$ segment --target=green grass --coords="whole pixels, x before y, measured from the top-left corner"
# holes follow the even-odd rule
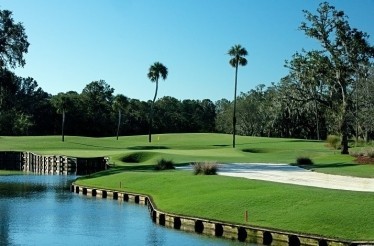
[[[354,157],[340,155],[338,151],[327,148],[324,142],[288,139],[246,137],[237,136],[237,149],[231,147],[231,136],[222,134],[167,134],[153,136],[154,142],[149,145],[147,136],[120,137],[118,141],[113,138],[91,138],[67,136],[65,142],[61,142],[60,136],[32,137],[0,137],[0,150],[31,151],[40,154],[57,154],[80,157],[109,156],[111,164],[116,164],[110,170],[79,179],[78,184],[120,190],[119,183],[125,184],[122,190],[151,195],[159,209],[169,212],[244,224],[244,211],[249,210],[249,224],[298,232],[309,233],[355,240],[374,240],[374,231],[372,227],[374,219],[374,193],[339,191],[220,176],[197,176],[187,171],[153,172],[154,166],[161,158],[171,160],[178,165],[202,161],[215,161],[219,163],[249,162],[294,163],[299,156],[309,157],[315,163],[310,168],[318,172],[374,178],[374,165],[361,165],[354,163]]]
[[[338,151],[327,148],[325,142],[293,139],[247,137],[237,136],[237,149],[231,147],[231,136],[224,134],[165,134],[152,136],[154,140],[151,144],[147,142],[147,136],[123,136],[117,141],[114,137],[106,138],[95,138],[67,136],[65,142],[61,142],[61,136],[25,137],[0,137],[0,150],[31,151],[41,154],[57,154],[81,157],[110,156],[110,162],[119,165],[144,165],[155,164],[159,159],[164,158],[172,161],[177,164],[201,161],[234,162],[246,162],[295,163],[298,157],[303,156],[311,158],[315,164],[311,169],[320,172],[335,174],[374,178],[374,165],[359,165],[355,163],[353,156],[341,155]]]
[[[0,176],[11,175],[22,175],[25,174],[21,171],[17,171],[5,170],[0,170]]]
[[[361,240],[374,240],[374,231],[371,226],[374,219],[374,198],[372,193],[342,191],[307,187],[221,176],[207,176],[193,175],[192,171],[179,171],[155,172],[147,170],[132,171],[128,170],[123,172],[111,170],[111,175],[106,177],[105,173],[99,173],[93,176],[79,179],[76,184],[111,189],[122,190],[151,195],[160,210],[184,215],[244,224],[244,212],[248,209],[249,217],[248,224],[285,230],[346,239]],[[122,188],[118,188],[121,181]]]

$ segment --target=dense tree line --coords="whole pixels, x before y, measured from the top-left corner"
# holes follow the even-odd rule
[[[304,11],[306,22],[301,24],[300,29],[308,36],[317,40],[322,45],[320,50],[303,51],[293,55],[291,60],[284,65],[289,68],[289,74],[276,83],[266,86],[262,84],[247,92],[243,92],[232,101],[225,99],[214,102],[208,99],[200,100],[181,100],[168,96],[156,100],[159,78],[166,79],[168,70],[160,63],[156,63],[150,67],[148,78],[157,85],[153,100],[142,101],[114,93],[114,89],[103,80],[93,81],[85,86],[81,92],[69,91],[52,95],[44,91],[33,78],[23,78],[14,74],[11,69],[26,64],[23,56],[28,47],[27,37],[21,24],[14,22],[9,11],[0,11],[0,79],[0,135],[35,135],[62,134],[62,141],[65,135],[105,136],[145,134],[156,133],[215,132],[268,137],[288,137],[312,139],[325,139],[328,134],[342,135],[342,154],[347,152],[348,138],[353,137],[369,140],[374,138],[374,68],[373,64],[374,48],[367,43],[368,35],[350,26],[344,13],[326,3],[322,3],[315,14],[308,11]],[[240,62],[248,52],[238,44],[230,50],[229,55],[233,57],[230,63],[235,69],[235,85],[237,82],[237,65],[245,65],[244,60]]]
[[[6,70],[2,70],[1,77],[0,114],[0,135],[34,135],[57,134],[63,133],[63,135],[104,136],[146,134],[148,133],[149,120],[152,101],[143,101],[129,98],[121,94],[114,95],[114,89],[103,80],[94,81],[86,85],[81,93],[73,91],[52,95],[44,92],[32,78],[21,78]],[[215,132],[215,104],[208,99],[202,100],[181,100],[171,97],[164,97],[154,101],[153,132],[158,133],[201,132]]]

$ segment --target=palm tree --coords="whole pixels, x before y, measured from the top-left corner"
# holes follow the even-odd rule
[[[62,115],[61,133],[62,137],[62,142],[64,142],[65,138],[64,130],[65,126],[65,118],[66,112],[70,105],[70,101],[66,93],[60,93],[55,96],[52,97],[51,101],[53,105],[57,110],[57,113],[61,113]]]
[[[248,55],[248,53],[246,49],[240,45],[235,45],[228,50],[228,54],[232,57],[229,62],[232,67],[235,67],[235,80],[234,101],[233,122],[233,148],[235,148],[235,144],[236,124],[236,105],[237,85],[237,79],[238,67],[239,65],[244,66],[247,64],[247,60],[244,57]]]
[[[158,81],[160,77],[161,76],[163,80],[166,80],[168,74],[168,70],[163,64],[159,62],[156,62],[149,68],[148,77],[151,81],[156,83],[156,88],[155,93],[151,106],[149,121],[149,142],[151,142],[151,132],[152,128],[153,114],[154,104],[157,96],[158,88]]]
[[[113,103],[113,109],[116,111],[118,111],[118,117],[117,134],[117,139],[118,141],[120,128],[121,122],[122,112],[128,105],[129,104],[128,99],[127,97],[121,94],[119,94],[115,96]]]

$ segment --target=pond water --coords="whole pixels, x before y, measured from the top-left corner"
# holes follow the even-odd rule
[[[72,176],[11,175],[13,176],[0,176],[0,245],[150,245],[154,246],[183,245],[247,245],[243,243],[180,231],[160,226],[152,222],[146,206],[123,202],[79,195],[69,192],[70,183],[76,178]]]

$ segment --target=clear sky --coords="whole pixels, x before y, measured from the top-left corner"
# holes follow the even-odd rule
[[[247,66],[240,68],[238,78],[238,92],[247,92],[259,84],[270,85],[271,82],[277,82],[288,73],[284,66],[284,61],[303,48],[309,50],[316,47],[316,42],[306,37],[298,28],[304,17],[302,11],[304,9],[315,12],[320,2],[313,0],[148,0],[0,0],[0,8],[11,10],[16,22],[23,22],[30,44],[25,67],[16,69],[16,74],[25,77],[32,76],[43,90],[54,95],[59,92],[76,91],[80,93],[87,84],[93,81],[103,79],[115,90],[115,94],[123,94],[131,98],[149,100],[153,98],[155,86],[147,77],[148,69],[157,60],[169,68],[168,80],[160,82],[158,97],[171,96],[180,99],[203,99],[208,98],[214,101],[224,98],[232,101],[234,86],[234,69],[229,65],[227,52],[232,45],[240,44],[246,48],[249,54]],[[336,0],[328,1],[339,10],[343,10],[348,15],[351,26],[374,36],[374,0]],[[374,39],[370,36],[370,43],[374,46]]]

